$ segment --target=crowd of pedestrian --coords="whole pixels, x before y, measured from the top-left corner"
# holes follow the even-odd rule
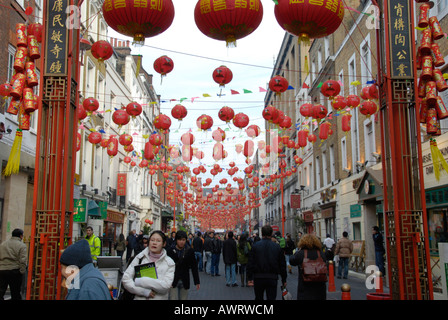
[[[267,225],[261,228],[261,239],[256,232],[251,235],[247,233],[235,234],[232,230],[222,234],[211,231],[203,233],[189,234],[183,231],[172,232],[169,237],[161,231],[153,231],[150,235],[138,234],[133,229],[126,238],[121,234],[114,245],[117,255],[124,259],[125,266],[121,284],[124,292],[119,296],[124,299],[147,300],[169,299],[174,300],[187,300],[192,278],[196,290],[200,290],[201,273],[211,277],[221,277],[219,268],[221,255],[224,263],[225,286],[230,287],[253,287],[255,300],[273,300],[277,298],[279,279],[282,288],[286,288],[288,273],[293,273],[296,265],[298,274],[297,300],[325,300],[328,269],[328,261],[334,261],[337,266],[337,277],[347,279],[350,258],[353,251],[353,244],[346,231],[336,242],[328,233],[323,241],[314,234],[298,234],[295,241],[289,233],[284,238],[279,231],[274,233],[271,226]],[[92,228],[88,227],[86,238],[71,245],[62,252],[60,259],[67,300],[111,300],[110,290],[102,274],[95,265],[100,245]],[[10,240],[0,244],[0,301],[9,285],[12,299],[21,299],[20,289],[27,262],[26,245],[22,242],[23,230],[15,229]],[[372,228],[376,262],[384,277],[384,243],[379,227]],[[309,269],[314,269],[314,274],[310,274]],[[237,273],[240,277],[238,284]]]

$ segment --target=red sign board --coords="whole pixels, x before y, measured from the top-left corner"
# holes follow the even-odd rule
[[[117,176],[117,196],[125,196],[126,194],[126,190],[127,174],[125,173],[118,173]]]
[[[273,225],[271,226],[274,232],[279,231],[280,231],[280,230],[279,226],[275,225]]]
[[[301,207],[301,195],[299,194],[291,194],[290,204],[292,209],[297,209]]]
[[[312,223],[314,220],[313,213],[310,211],[308,211],[303,213],[303,218],[305,223]]]

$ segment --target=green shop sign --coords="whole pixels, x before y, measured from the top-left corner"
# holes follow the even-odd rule
[[[87,199],[74,199],[74,210],[73,221],[76,222],[85,223],[86,221],[87,203]]]
[[[362,208],[360,204],[355,204],[350,206],[350,218],[356,218],[361,217],[362,213]]]

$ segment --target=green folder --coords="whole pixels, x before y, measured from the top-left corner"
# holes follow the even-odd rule
[[[157,272],[156,268],[155,263],[151,262],[153,263],[149,263],[135,266],[135,275],[137,278],[146,277],[157,279]]]

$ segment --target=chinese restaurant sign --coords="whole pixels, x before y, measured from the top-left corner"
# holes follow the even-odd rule
[[[74,210],[73,221],[76,222],[86,222],[87,204],[87,199],[74,199]]]
[[[389,29],[390,55],[391,70],[390,74],[392,78],[407,79],[413,78],[412,50],[411,23],[410,5],[408,0],[390,0],[386,2],[388,7]]]
[[[117,178],[117,196],[125,196],[126,194],[126,187],[127,177],[126,173],[118,173]]]
[[[46,33],[45,37],[46,41],[45,54],[46,59],[45,64],[45,76],[65,76],[67,73],[67,63],[68,39],[69,31],[66,25],[68,15],[66,11],[69,5],[69,0],[51,0],[47,2],[47,14]]]

